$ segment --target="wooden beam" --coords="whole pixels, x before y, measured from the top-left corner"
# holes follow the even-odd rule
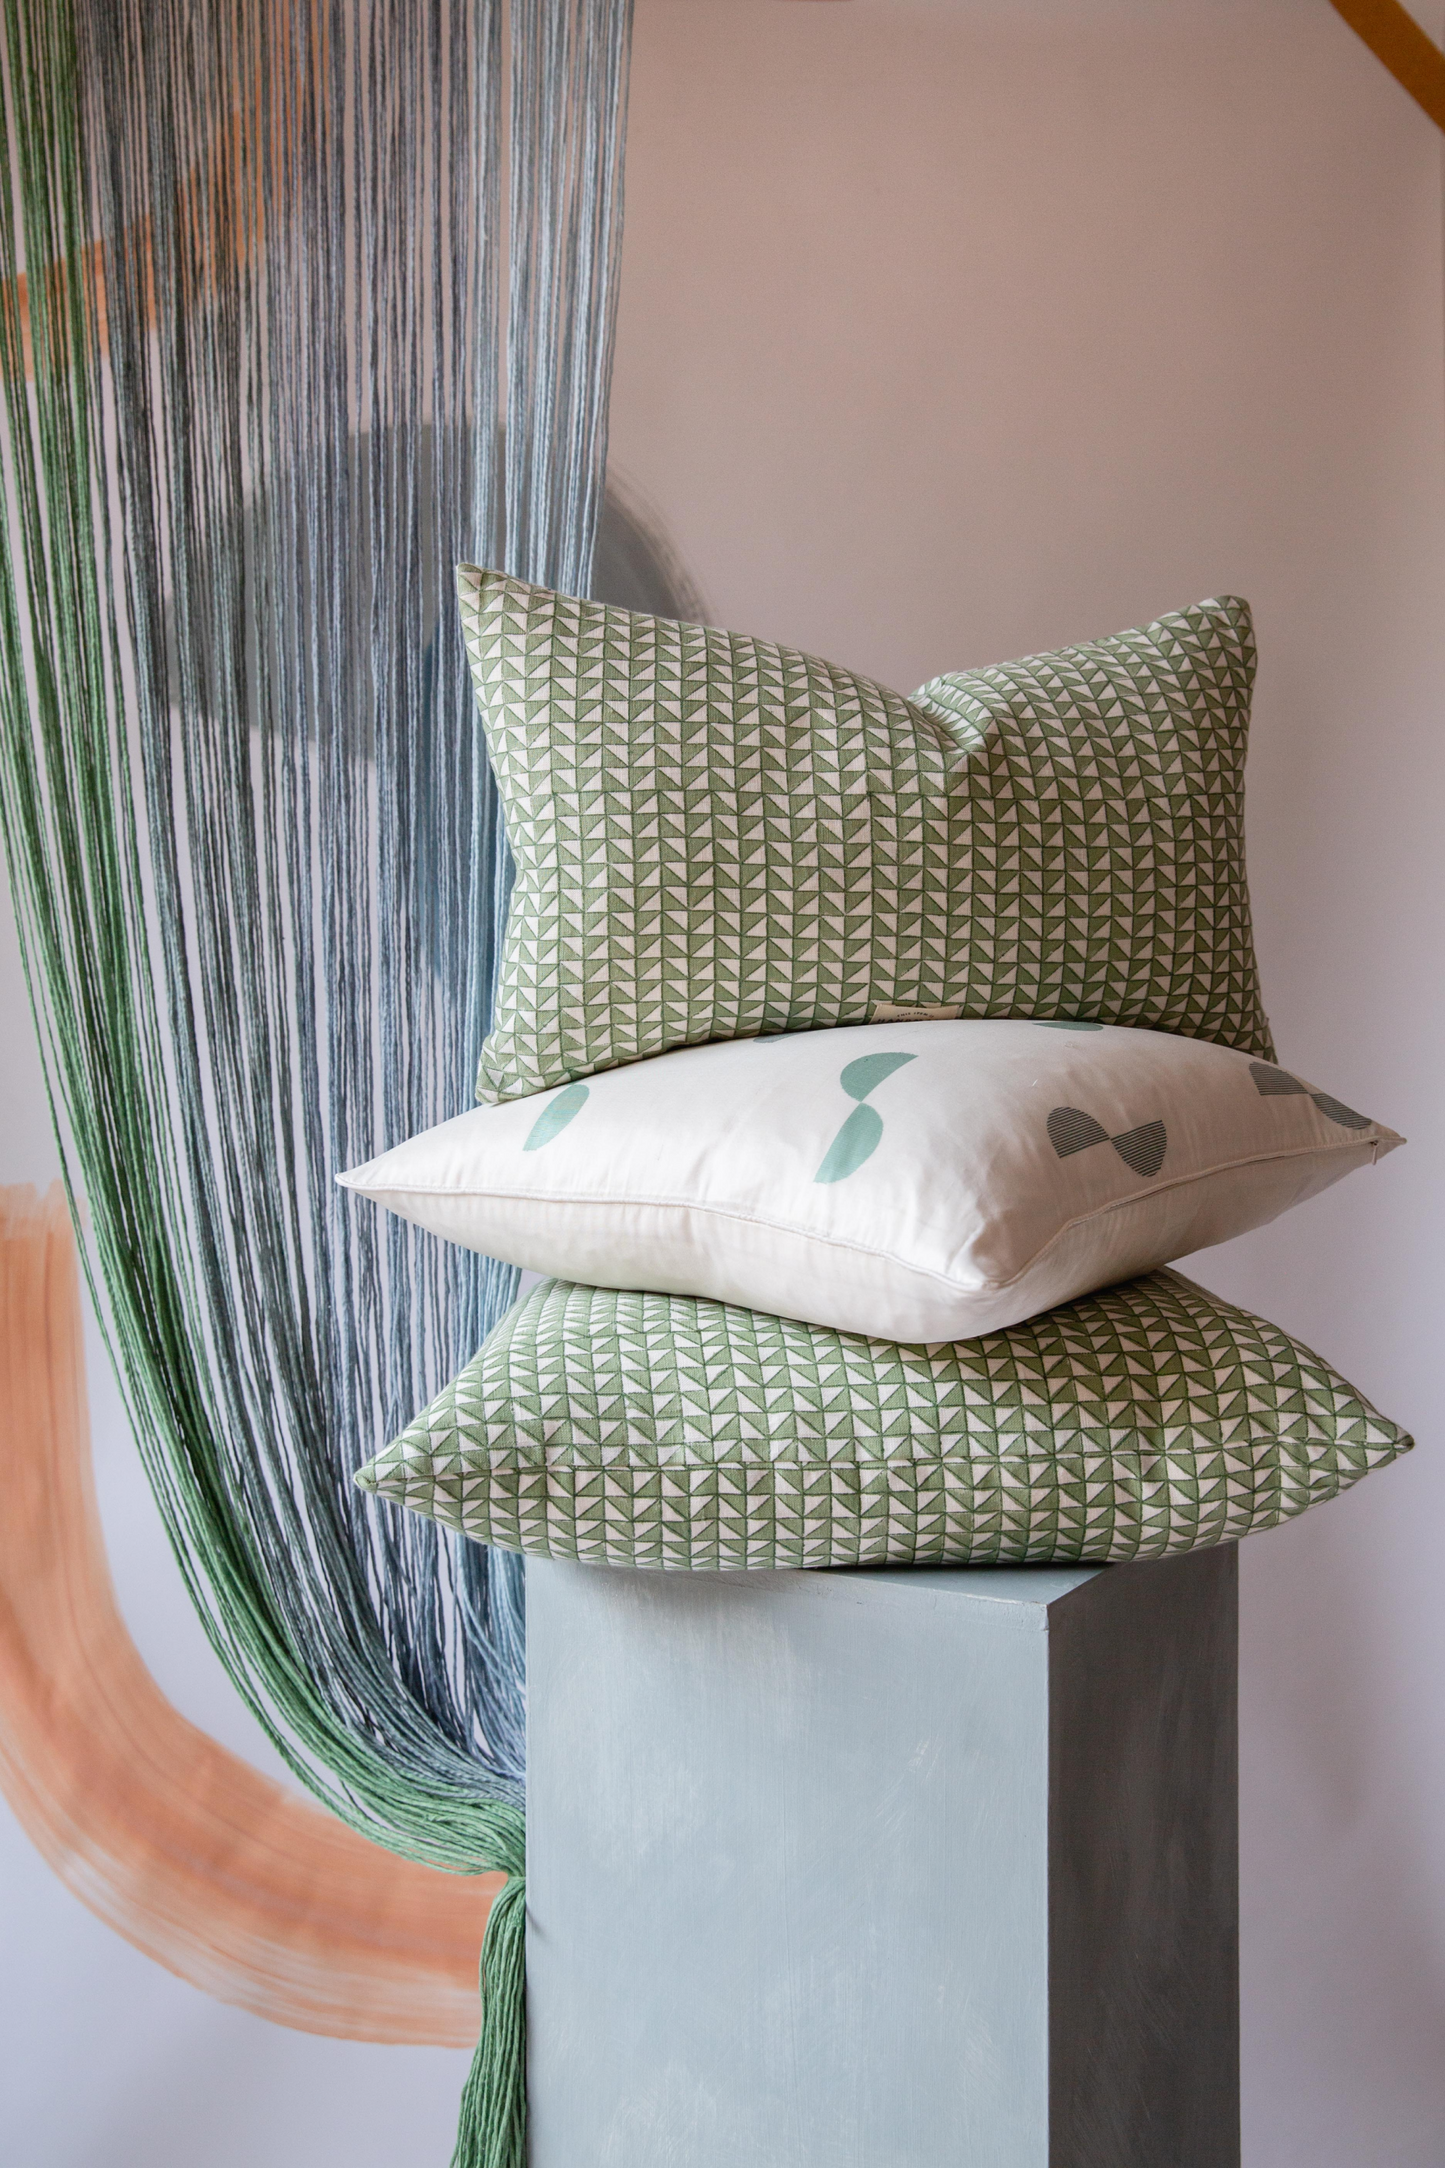
[[[1400,0],[1331,0],[1331,4],[1428,116],[1445,131],[1445,56]]]
[[[1445,56],[1399,0],[1331,0],[1331,4],[1430,118],[1445,130]]]

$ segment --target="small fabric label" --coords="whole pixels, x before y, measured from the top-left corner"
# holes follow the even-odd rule
[[[870,1008],[869,1021],[873,1023],[907,1022],[931,1020],[957,1020],[961,1014],[961,1004],[908,1006],[879,1001]]]

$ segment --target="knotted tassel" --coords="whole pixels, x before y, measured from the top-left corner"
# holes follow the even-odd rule
[[[482,2028],[462,2097],[457,2138],[450,2168],[525,2168],[526,2145],[525,1992],[525,1877],[515,1869],[491,1909],[483,1941],[480,1966]]]

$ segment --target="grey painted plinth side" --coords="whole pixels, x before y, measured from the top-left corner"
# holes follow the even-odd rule
[[[637,1573],[532,1560],[528,1570],[528,1977],[530,2168],[1238,2168],[1236,1552],[1224,1549],[1135,1566],[704,1575]]]

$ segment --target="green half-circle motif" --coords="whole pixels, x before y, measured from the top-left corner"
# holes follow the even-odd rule
[[[541,1112],[532,1126],[523,1148],[527,1153],[539,1150],[556,1139],[582,1109],[589,1097],[588,1087],[581,1083],[573,1083],[561,1090]]]
[[[883,1133],[882,1119],[874,1108],[860,1102],[848,1116],[835,1137],[814,1179],[817,1184],[835,1183],[854,1173],[875,1151]]]
[[[914,1054],[906,1052],[881,1052],[860,1057],[845,1066],[839,1078],[842,1089],[860,1103],[881,1083],[898,1069],[917,1058]]]

